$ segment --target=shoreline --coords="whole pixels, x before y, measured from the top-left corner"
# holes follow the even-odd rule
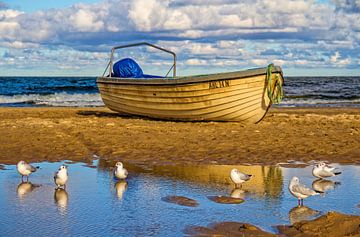
[[[360,108],[271,108],[263,120],[258,124],[246,125],[234,122],[179,122],[156,120],[136,117],[122,116],[104,107],[79,108],[69,107],[28,107],[24,108],[2,107],[0,111],[0,164],[16,164],[20,159],[32,162],[69,160],[87,162],[93,161],[95,154],[103,159],[110,160],[121,160],[129,163],[170,164],[182,163],[187,164],[250,164],[273,165],[291,160],[308,163],[313,160],[322,160],[330,162],[345,164],[360,164]]]

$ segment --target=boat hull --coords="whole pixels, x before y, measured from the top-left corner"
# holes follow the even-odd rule
[[[266,74],[266,68],[256,69],[236,72],[186,77],[180,77],[172,79],[132,79],[100,77],[97,80],[98,87],[103,101],[107,107],[119,113],[150,117],[158,119],[188,121],[237,121],[255,123],[261,120],[265,115],[271,104],[266,92],[267,85]],[[272,77],[282,77],[282,70],[278,67],[274,67]]]

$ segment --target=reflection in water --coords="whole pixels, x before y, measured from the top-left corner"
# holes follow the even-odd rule
[[[124,180],[119,180],[115,185],[116,193],[119,200],[121,200],[123,197],[123,195],[126,190],[128,185],[126,181]]]
[[[203,183],[207,185],[231,185],[230,173],[232,169],[237,169],[252,176],[250,180],[243,184],[242,188],[245,190],[255,194],[255,195],[263,197],[265,195],[270,198],[279,198],[281,194],[283,182],[283,176],[281,167],[265,166],[225,165],[168,165],[146,166],[141,166],[128,163],[124,163],[131,174],[147,173],[161,176],[165,176],[174,178],[177,180],[184,180],[199,183]],[[111,172],[116,162],[103,159],[99,159],[98,164],[98,169],[104,171]]]
[[[305,220],[310,220],[310,219],[315,217],[320,214],[320,212],[316,210],[314,210],[306,206],[302,205],[303,206],[297,206],[293,208],[289,211],[289,217],[291,224]]]
[[[244,199],[245,197],[245,191],[239,188],[234,188],[231,192],[230,197],[235,198]]]
[[[322,179],[317,179],[312,182],[312,188],[317,191],[326,193],[326,191],[335,189],[336,187],[337,186],[341,184],[340,182],[335,182],[330,180]]]
[[[282,189],[283,180],[283,176],[281,168],[277,166],[272,166],[268,167],[262,166],[264,167],[261,167],[262,174],[264,186],[264,193],[266,197],[275,199],[279,197],[281,195]]]
[[[328,192],[326,198],[310,198],[306,204],[313,209],[302,207],[294,208],[294,200],[287,189],[288,181],[294,176],[299,176],[308,187],[314,181],[310,166],[303,168],[285,168],[253,166],[215,165],[198,165],[140,166],[141,171],[135,171],[136,167],[125,164],[132,175],[127,183],[114,181],[110,168],[114,163],[107,164],[99,162],[98,169],[86,167],[81,163],[70,164],[73,171],[71,182],[66,191],[62,189],[54,190],[50,178],[61,163],[41,163],[43,168],[39,174],[33,177],[32,182],[43,185],[34,191],[30,184],[19,185],[19,180],[14,177],[15,166],[9,166],[8,171],[0,171],[0,185],[2,193],[0,197],[0,212],[7,215],[1,215],[0,222],[1,236],[138,236],[182,236],[184,227],[190,225],[204,226],[215,221],[244,220],[249,223],[255,223],[264,230],[274,232],[272,226],[289,224],[306,218],[316,218],[317,210],[326,213],[330,211],[342,212],[347,214],[360,215],[358,188],[360,184],[360,166],[343,166],[343,175],[337,178],[341,183],[340,187]],[[234,189],[230,179],[230,172],[234,167],[255,176],[243,185],[243,190]],[[198,202],[198,207],[191,211],[186,207],[171,205],[163,202],[162,197],[175,196],[187,197]],[[219,201],[232,201],[230,196],[245,201],[240,204],[221,205],[208,199],[210,195],[215,195]],[[23,228],[24,223],[32,228]],[[17,195],[25,197],[22,201]],[[14,190],[18,187],[18,193]]]
[[[29,193],[33,191],[36,187],[39,187],[39,185],[32,184],[31,182],[22,182],[18,185],[17,189],[17,193],[19,198],[22,199]]]
[[[278,198],[281,194],[283,182],[281,167],[244,166],[238,165],[234,166],[230,165],[174,165],[167,166],[155,166],[151,173],[162,176],[167,176],[175,178],[178,180],[185,180],[197,183],[204,183],[207,185],[232,185],[232,182],[230,178],[230,171],[235,168],[240,170],[245,173],[252,175],[251,179],[242,185],[242,189],[261,197],[265,194],[272,198]]]
[[[54,192],[54,196],[55,202],[57,205],[59,211],[62,215],[66,214],[67,210],[68,202],[68,194],[65,189],[61,188],[56,188]]]

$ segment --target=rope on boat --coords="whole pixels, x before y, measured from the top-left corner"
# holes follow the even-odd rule
[[[270,100],[271,104],[279,104],[283,98],[284,94],[282,86],[283,85],[283,81],[276,73],[273,79],[272,75],[272,71],[275,66],[273,65],[275,64],[269,64],[266,71],[266,72],[267,92],[269,100]]]

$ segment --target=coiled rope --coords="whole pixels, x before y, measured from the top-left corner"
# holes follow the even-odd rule
[[[283,87],[282,89],[283,82],[282,78],[280,78],[276,73],[273,79],[272,76],[272,71],[275,66],[273,65],[275,64],[269,64],[267,68],[266,74],[267,90],[267,94],[271,104],[279,104],[283,98],[284,96]]]

